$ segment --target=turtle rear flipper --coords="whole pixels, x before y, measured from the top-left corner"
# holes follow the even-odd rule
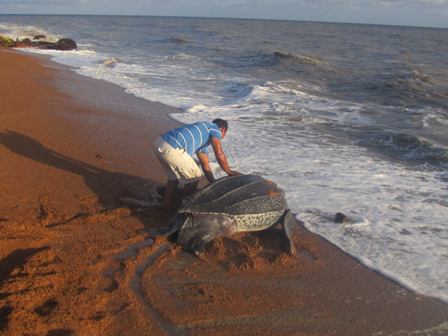
[[[285,232],[289,240],[290,247],[290,251],[291,255],[296,256],[297,256],[298,248],[298,243],[300,235],[300,231],[299,224],[295,218],[294,217],[290,210],[287,210],[284,215],[283,220],[283,224]]]

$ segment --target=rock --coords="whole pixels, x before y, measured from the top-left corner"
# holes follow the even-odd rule
[[[37,42],[36,47],[41,48],[39,49],[59,50],[64,51],[73,50],[77,48],[76,42],[74,40],[70,39],[60,39],[58,42],[54,43],[45,41],[41,41]]]
[[[56,49],[59,50],[67,51],[68,50],[73,50],[77,48],[77,45],[75,41],[71,39],[60,39],[56,44]]]
[[[39,41],[31,41],[30,39],[26,38],[22,40],[17,40],[15,41],[10,38],[0,35],[0,46],[7,47],[13,47],[22,48],[35,47],[41,49],[59,50],[64,51],[73,50],[77,48],[77,45],[75,41],[71,39],[61,39],[55,43],[54,42],[42,41],[38,40],[41,38],[45,38],[45,35],[36,35],[33,39]]]
[[[17,41],[15,47],[20,48],[24,48],[33,47],[34,45],[32,41],[30,39],[26,38],[20,41]]]
[[[39,40],[47,38],[47,36],[42,34],[34,36],[33,40]]]
[[[347,223],[349,222],[349,218],[344,214],[340,213],[336,213],[334,219],[335,222],[340,224]]]
[[[34,46],[39,48],[42,49],[53,49],[51,48],[55,46],[55,43],[46,41],[38,41],[34,43]]]
[[[10,37],[2,36],[0,34],[0,46],[5,47],[14,47],[16,43],[13,39],[9,38]]]

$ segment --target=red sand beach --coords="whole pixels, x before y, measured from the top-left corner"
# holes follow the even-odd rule
[[[130,206],[123,199],[151,200],[153,189],[165,180],[150,145],[162,132],[176,125],[167,115],[175,109],[133,97],[118,87],[76,75],[68,69],[43,58],[0,48],[1,79],[0,84],[0,335],[358,335],[448,335],[448,306],[436,300],[413,293],[372,271],[318,236],[301,229],[299,258],[288,256],[286,238],[280,229],[216,239],[206,253],[198,257],[185,252],[162,237],[151,238],[151,230],[166,226],[170,214],[154,212]]]

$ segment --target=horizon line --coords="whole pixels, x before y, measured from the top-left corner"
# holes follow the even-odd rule
[[[437,26],[409,25],[398,24],[382,23],[356,22],[332,21],[323,21],[299,19],[259,18],[255,17],[251,18],[216,16],[191,16],[169,15],[132,14],[82,14],[78,13],[74,14],[67,14],[55,13],[51,14],[45,13],[0,13],[0,16],[72,16],[100,16],[123,17],[145,17],[168,18],[176,18],[199,19],[211,19],[234,20],[247,20],[291,22],[316,23],[333,24],[362,25],[382,26],[391,27],[415,28],[434,29],[448,29],[448,27]]]

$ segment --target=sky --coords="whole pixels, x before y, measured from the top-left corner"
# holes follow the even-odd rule
[[[448,28],[448,0],[130,0],[126,1],[120,0],[0,0],[0,14],[88,14],[178,16],[215,17],[278,19],[312,21],[364,23],[436,27]]]

